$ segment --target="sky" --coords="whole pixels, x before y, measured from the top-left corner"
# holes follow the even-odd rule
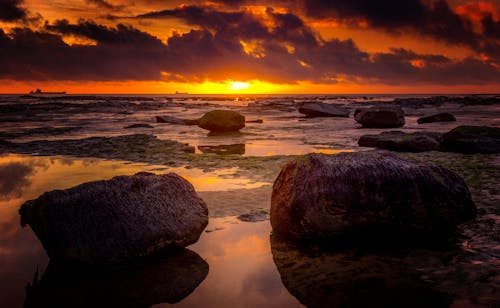
[[[201,94],[274,94],[449,93],[500,93],[500,0],[479,1],[457,0],[230,0],[196,1],[150,0],[121,1],[117,0],[0,0],[0,93],[25,93],[38,87],[46,91],[66,91],[70,93],[105,93],[168,94],[176,91]]]

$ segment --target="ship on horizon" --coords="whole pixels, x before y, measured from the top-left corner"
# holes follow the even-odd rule
[[[43,97],[52,96],[59,96],[68,94],[65,92],[67,91],[53,92],[45,92],[40,89],[36,89],[35,91],[30,91],[29,94],[31,96],[39,96]]]

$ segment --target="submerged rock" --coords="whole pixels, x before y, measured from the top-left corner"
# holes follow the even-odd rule
[[[440,148],[440,141],[441,133],[427,132],[406,133],[399,131],[390,131],[388,132],[383,132],[377,135],[362,135],[358,141],[358,146],[369,147],[373,147],[395,151],[406,152],[419,152],[437,150]]]
[[[181,125],[198,125],[199,123],[199,119],[183,119],[170,116],[156,116],[156,119],[157,123],[167,123]]]
[[[388,106],[384,107],[374,107],[363,109],[357,109],[354,114],[354,119],[364,127],[369,128],[391,128],[400,127],[405,124],[404,112],[401,108],[397,106],[394,107]]]
[[[262,124],[263,122],[263,120],[261,119],[258,119],[254,120],[247,120],[246,123],[253,123]]]
[[[123,127],[126,129],[141,128],[154,128],[154,127],[148,124],[138,123],[139,124],[134,124]]]
[[[303,114],[309,117],[349,117],[349,110],[330,104],[323,103],[317,102],[312,103],[306,103],[299,107],[298,111]]]
[[[500,153],[500,128],[484,126],[459,126],[442,135],[442,146],[443,150],[451,152],[468,153]]]
[[[445,235],[454,230],[456,225],[475,217],[476,209],[468,188],[462,178],[446,168],[425,163],[405,160],[392,154],[366,153],[347,153],[334,155],[310,154],[286,164],[282,169],[273,187],[270,218],[274,233],[287,238],[320,240],[325,238],[355,236],[388,230],[405,230],[422,234]],[[385,242],[384,236],[377,239]],[[388,232],[389,236],[399,234]]]
[[[208,154],[229,155],[235,154],[237,155],[241,155],[245,154],[245,148],[246,148],[245,144],[230,144],[232,145],[228,145],[206,146],[198,146],[198,149],[203,153]]]
[[[35,279],[26,289],[27,295],[23,306],[27,308],[32,307],[149,307],[156,304],[167,303],[177,303],[192,293],[206,277],[209,271],[209,265],[196,253],[185,248],[179,251],[143,264],[137,264],[129,265],[123,269],[107,271],[98,271],[82,269],[66,268],[51,261],[39,281],[35,275]]]
[[[430,123],[437,122],[447,122],[456,121],[456,120],[455,116],[449,113],[440,113],[433,115],[419,118],[417,121],[418,124]]]
[[[232,132],[237,131],[245,127],[245,117],[238,113],[234,111],[228,110],[214,110],[209,112],[208,112],[201,118],[200,118],[198,126],[204,129],[208,130],[212,132]]]
[[[119,262],[155,254],[157,252],[186,246],[197,241],[201,233],[208,223],[208,210],[203,200],[199,198],[191,184],[176,174],[157,175],[143,172],[130,176],[118,176],[110,180],[85,183],[69,189],[46,192],[37,199],[26,202],[19,210],[23,226],[28,224],[38,237],[50,258],[57,261],[94,264]]]
[[[245,222],[255,222],[264,221],[269,219],[269,215],[268,211],[262,209],[260,210],[254,210],[248,213],[242,214],[237,217],[238,220]]]

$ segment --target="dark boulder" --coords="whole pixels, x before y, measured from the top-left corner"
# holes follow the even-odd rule
[[[364,147],[373,147],[395,151],[406,152],[418,152],[439,150],[441,133],[425,132],[406,133],[399,131],[390,131],[388,132],[383,132],[377,135],[362,135],[358,141],[358,145]]]
[[[393,155],[368,152],[358,152],[333,155],[311,154],[287,163],[282,169],[273,187],[270,218],[274,233],[285,238],[318,240],[350,234],[363,234],[381,230],[404,230],[424,234],[447,235],[456,225],[475,217],[476,209],[467,186],[461,177],[446,168],[425,163],[405,160]],[[379,241],[385,241],[386,237],[380,237]]]
[[[441,144],[444,151],[464,153],[500,153],[500,128],[484,126],[459,126],[444,134],[441,139]]]
[[[455,116],[449,113],[440,113],[433,115],[419,118],[417,121],[418,124],[430,123],[437,122],[449,122],[456,121],[456,120]]]
[[[350,115],[348,110],[331,104],[327,104],[318,102],[313,103],[306,103],[299,107],[298,111],[303,114],[309,117],[347,117]]]
[[[388,107],[373,107],[365,109],[357,109],[354,114],[354,119],[364,127],[369,128],[392,128],[404,126],[405,122],[404,113],[402,109],[397,106],[393,107],[386,106]]]
[[[201,118],[200,118],[198,126],[209,131],[218,133],[221,132],[232,132],[237,131],[245,127],[245,117],[238,113],[234,111],[226,110],[214,110],[209,112],[208,112]]]
[[[159,175],[144,172],[129,176],[118,176],[110,180],[85,183],[69,189],[46,192],[37,199],[26,202],[20,207],[21,222],[23,226],[28,224],[38,237],[50,258],[57,261],[93,264],[112,263],[153,255],[157,252],[186,246],[196,242],[208,222],[208,210],[203,200],[199,198],[191,184],[174,173]]]

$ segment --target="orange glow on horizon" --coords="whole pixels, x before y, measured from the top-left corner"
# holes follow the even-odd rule
[[[69,94],[151,94],[166,95],[173,94],[177,91],[195,95],[200,94],[226,94],[230,95],[251,94],[367,94],[458,94],[491,93],[498,94],[498,84],[444,86],[440,85],[396,85],[374,84],[369,83],[361,84],[342,82],[335,84],[319,84],[305,81],[292,84],[277,84],[255,80],[237,82],[248,84],[248,89],[230,90],[232,80],[221,82],[186,83],[176,82],[152,81],[48,81],[41,82],[29,81],[0,80],[0,94],[26,94],[30,91],[39,88],[45,91],[65,91]]]

